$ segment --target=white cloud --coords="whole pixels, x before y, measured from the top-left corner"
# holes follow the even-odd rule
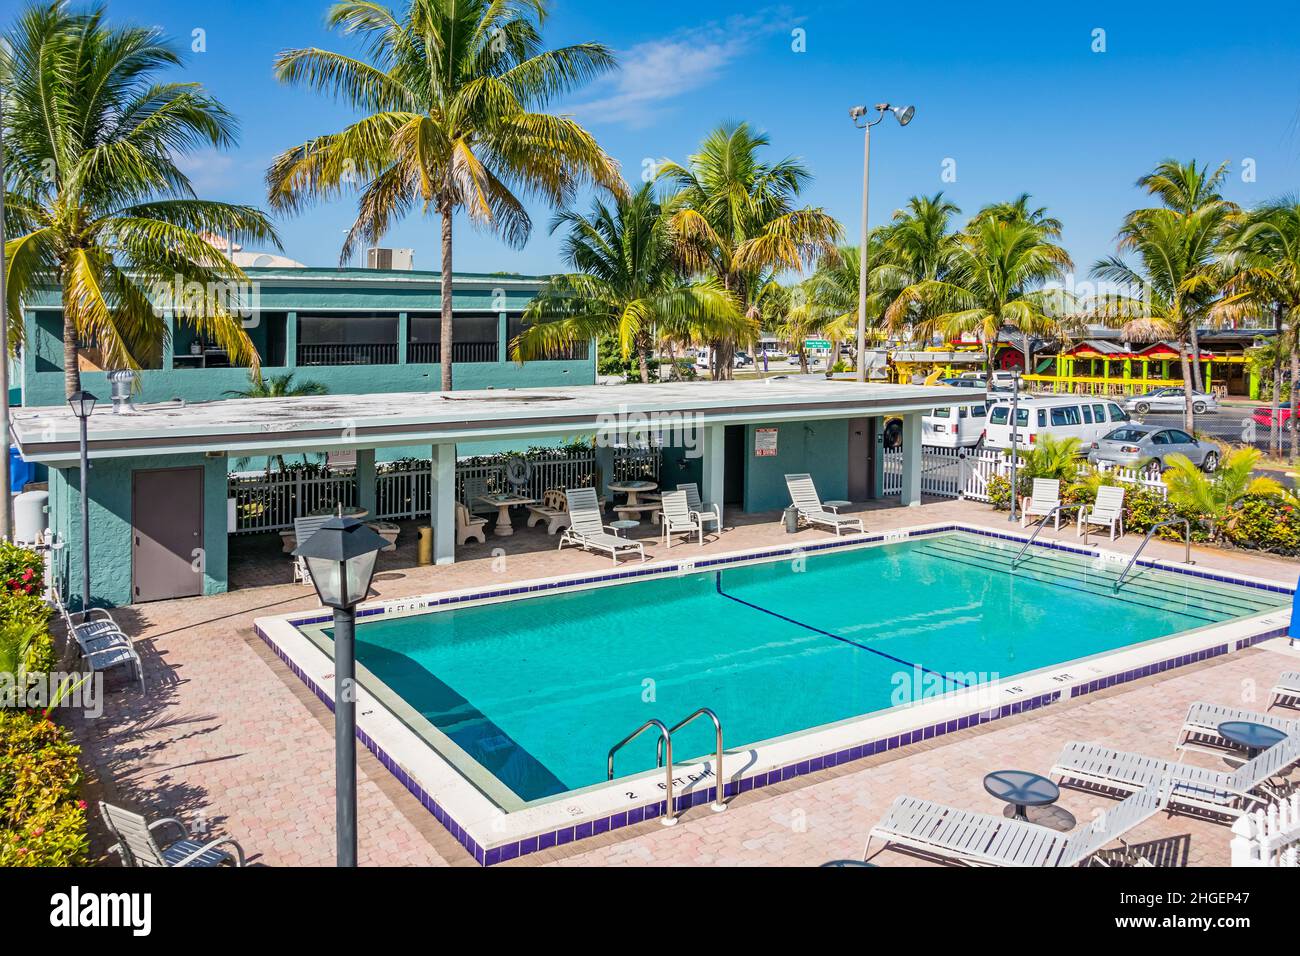
[[[664,111],[668,101],[710,84],[732,63],[746,54],[757,39],[775,32],[792,28],[801,20],[781,10],[760,12],[748,17],[734,17],[638,44],[619,54],[620,70],[604,82],[603,96],[574,106],[575,112],[591,121],[619,123],[635,128],[650,126]]]

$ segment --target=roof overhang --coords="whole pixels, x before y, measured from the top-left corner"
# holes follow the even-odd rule
[[[957,399],[949,388],[834,381],[812,382],[770,380],[754,382],[677,383],[496,390],[311,396],[148,405],[117,415],[105,401],[97,407],[88,424],[88,453],[94,459],[203,453],[242,456],[337,451],[440,443],[535,439],[556,436],[687,431],[710,425],[766,423],[902,414],[954,403]],[[25,460],[57,465],[76,462],[79,452],[77,421],[67,406],[15,409],[11,421],[14,440]]]

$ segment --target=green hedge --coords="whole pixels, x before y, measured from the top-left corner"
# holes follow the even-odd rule
[[[52,721],[49,713],[3,706],[15,700],[0,701],[0,866],[70,866],[83,862],[87,846],[85,804],[78,798],[79,750],[68,731]],[[27,680],[42,680],[56,667],[57,657],[49,627],[49,610],[41,596],[43,565],[39,554],[0,541],[0,653],[5,659],[4,670],[27,674]],[[8,683],[22,689],[16,674]]]

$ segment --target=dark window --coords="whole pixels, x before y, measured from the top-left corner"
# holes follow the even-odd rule
[[[1189,444],[1193,442],[1193,438],[1182,431],[1176,430],[1171,430],[1167,433],[1172,443],[1179,444]]]
[[[1054,426],[1080,425],[1079,407],[1071,406],[1066,407],[1057,407],[1051,409],[1051,421]]]
[[[1085,405],[1081,407],[1084,422],[1088,424],[1093,424],[1092,410],[1090,405]]]
[[[1119,421],[1129,421],[1131,417],[1117,404],[1109,402],[1108,407],[1110,414],[1110,419],[1112,422]]]

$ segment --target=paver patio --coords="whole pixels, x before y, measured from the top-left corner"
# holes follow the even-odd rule
[[[252,632],[252,619],[317,606],[311,589],[289,583],[289,557],[236,541],[242,559],[234,579],[246,586],[225,595],[136,606],[115,613],[137,639],[146,666],[147,696],[120,676],[110,677],[104,716],[95,720],[73,717],[90,773],[87,798],[113,800],[153,815],[197,817],[241,841],[256,863],[271,865],[332,865],[334,856],[332,715]],[[895,796],[904,792],[988,813],[1003,808],[982,789],[983,773],[1003,766],[1045,771],[1066,740],[1100,741],[1122,749],[1169,756],[1187,704],[1199,699],[1263,709],[1266,690],[1281,670],[1300,667],[1300,651],[1274,640],[1247,651],[913,746],[742,795],[721,815],[696,807],[672,830],[650,823],[524,858],[516,864],[663,865],[813,865],[838,857],[860,857],[867,832]],[[374,589],[385,598],[609,567],[609,558],[568,549],[560,553],[539,528],[466,546],[453,566],[413,567],[414,534],[407,527],[399,551],[382,555]],[[361,864],[474,865],[466,853],[363,748],[358,778]],[[1225,864],[1230,833],[1224,825],[1183,816],[1160,816],[1133,833],[1134,842],[1157,842],[1162,861],[1177,865]],[[951,520],[1007,528],[1006,517],[972,502],[930,501],[910,510],[881,504],[862,509],[869,531]],[[772,516],[736,516],[734,528],[706,543],[705,553],[824,538],[824,532],[806,530],[791,540]],[[1197,548],[1198,565],[1294,583],[1300,563]],[[1037,818],[1068,830],[1113,800],[1067,789],[1056,806]],[[913,865],[918,859],[890,850],[872,859],[882,865]],[[1156,541],[1148,553],[1178,561],[1182,546]],[[647,552],[657,558],[664,550],[646,527]],[[667,556],[702,553],[697,546],[677,544]],[[92,834],[97,856],[109,843],[97,827]],[[1130,552],[1141,539],[1131,535],[1112,546]],[[1193,754],[1186,759],[1213,765],[1213,758]],[[1074,541],[1074,530],[1062,528],[1061,539]]]

